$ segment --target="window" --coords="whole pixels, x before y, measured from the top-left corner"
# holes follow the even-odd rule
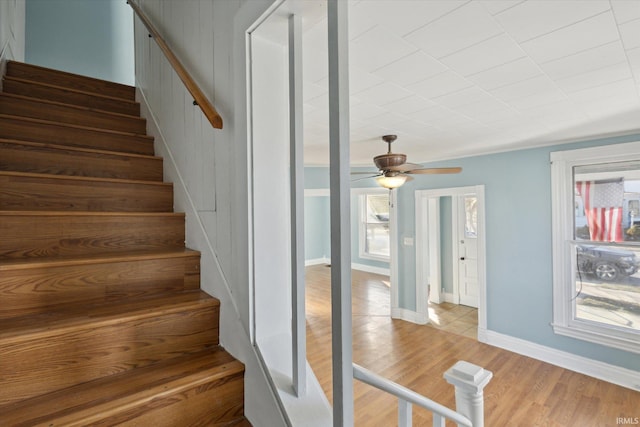
[[[465,220],[465,229],[464,227],[465,238],[477,238],[477,196],[464,196]]]
[[[360,257],[365,258],[384,261],[389,261],[390,257],[389,212],[389,195],[386,190],[385,193],[367,194],[362,194],[360,200],[360,216],[361,220],[360,233]]]
[[[553,328],[556,333],[634,352],[640,352],[640,142],[551,153],[552,167],[554,316]]]

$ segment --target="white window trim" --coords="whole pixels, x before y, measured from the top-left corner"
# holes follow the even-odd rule
[[[366,220],[366,196],[371,195],[385,194],[390,191],[386,189],[380,189],[372,188],[358,192],[358,217],[359,241],[358,248],[359,258],[389,263],[391,258],[390,256],[383,256],[371,254],[365,252],[366,242],[366,228],[365,224]]]
[[[571,243],[573,239],[573,219],[574,209],[573,178],[572,173],[573,167],[588,164],[613,162],[627,160],[640,160],[640,141],[628,143],[556,152],[551,152],[552,215],[553,289],[553,329],[555,333],[635,353],[640,353],[640,333],[624,329],[575,318],[574,305],[572,301],[575,281],[574,252]]]

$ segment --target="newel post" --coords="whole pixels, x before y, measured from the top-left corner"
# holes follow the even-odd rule
[[[484,408],[483,389],[489,382],[493,376],[492,372],[486,370],[476,365],[463,361],[459,361],[444,373],[444,377],[448,383],[454,385],[455,389],[456,411],[470,419],[472,423],[473,427],[484,427]]]

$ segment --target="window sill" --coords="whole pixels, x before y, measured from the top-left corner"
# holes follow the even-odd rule
[[[609,347],[618,349],[638,354],[640,354],[640,340],[637,334],[616,330],[612,328],[601,327],[593,325],[568,325],[552,324],[553,329],[556,334],[594,343]]]

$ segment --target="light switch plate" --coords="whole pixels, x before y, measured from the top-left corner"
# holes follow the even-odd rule
[[[411,237],[405,237],[403,240],[403,244],[406,246],[413,246],[414,244],[414,239]]]

